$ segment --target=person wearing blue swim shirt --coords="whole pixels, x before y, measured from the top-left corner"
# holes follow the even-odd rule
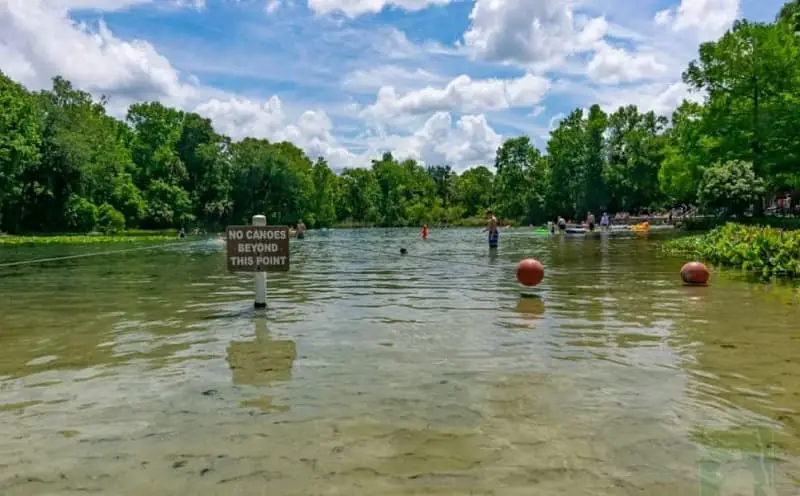
[[[487,210],[488,223],[487,228],[483,231],[488,232],[488,240],[490,249],[497,249],[499,240],[499,231],[497,225],[497,220],[492,210]]]

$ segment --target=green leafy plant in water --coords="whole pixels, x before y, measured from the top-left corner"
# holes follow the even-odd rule
[[[800,276],[800,231],[786,231],[774,228],[728,223],[705,234],[681,238],[669,241],[665,245],[665,250],[669,252],[690,255],[716,265],[738,268],[757,274],[765,278],[780,276],[794,278]]]
[[[63,244],[129,244],[134,243],[141,244],[172,241],[178,241],[175,232],[168,234],[163,234],[155,233],[148,235],[138,233],[134,235],[118,234],[96,234],[74,235],[38,236],[0,236],[0,246],[40,245]]]

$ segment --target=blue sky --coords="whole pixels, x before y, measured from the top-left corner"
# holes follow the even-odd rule
[[[59,73],[96,94],[111,95],[111,111],[121,116],[129,102],[152,98],[211,117],[219,130],[236,138],[253,135],[274,140],[290,139],[314,157],[325,156],[335,167],[363,166],[384,150],[430,163],[449,163],[458,169],[489,162],[503,138],[526,134],[543,148],[548,131],[567,111],[597,103],[609,111],[628,103],[667,114],[688,95],[679,74],[695,53],[699,42],[716,38],[738,17],[770,21],[783,3],[778,0],[621,0],[616,2],[547,0],[205,0],[0,0],[0,70],[33,88],[48,86],[49,79]]]

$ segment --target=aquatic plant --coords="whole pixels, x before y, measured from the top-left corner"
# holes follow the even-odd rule
[[[142,244],[158,242],[179,241],[174,233],[167,234],[153,233],[147,234],[137,233],[133,235],[121,234],[114,235],[96,234],[74,235],[34,236],[16,236],[6,235],[0,236],[0,246],[39,245],[64,244],[102,244],[137,243]]]
[[[668,252],[693,256],[715,265],[737,268],[768,278],[775,276],[796,277],[800,274],[800,231],[790,231],[767,227],[749,226],[736,223],[728,223],[705,234],[683,237],[665,242],[664,249]]]

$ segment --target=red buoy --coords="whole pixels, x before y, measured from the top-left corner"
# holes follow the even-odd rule
[[[706,285],[710,277],[710,273],[706,266],[699,262],[689,262],[682,267],[680,273],[682,279],[684,283],[694,285]]]
[[[518,265],[516,274],[519,282],[526,286],[534,286],[540,283],[544,276],[544,267],[540,262],[534,259],[524,259]]]

